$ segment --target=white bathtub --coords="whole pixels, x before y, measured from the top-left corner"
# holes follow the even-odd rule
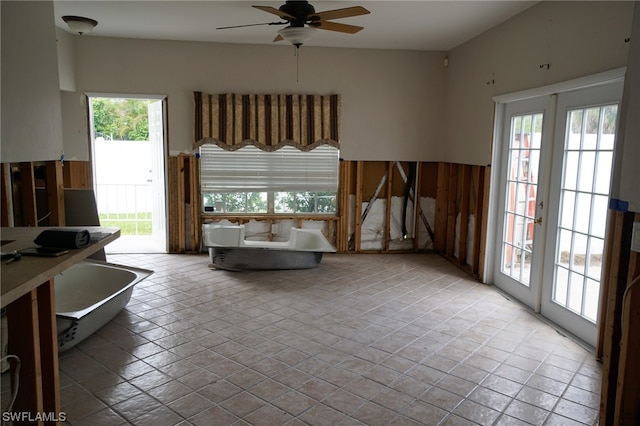
[[[298,269],[311,268],[317,266],[321,260],[324,253],[337,251],[320,230],[316,229],[307,229],[291,228],[289,240],[281,242],[245,240],[245,225],[220,225],[204,224],[202,228],[202,238],[204,247],[208,248],[212,265],[217,268],[232,270],[260,270],[283,269]]]
[[[118,265],[100,261],[86,260],[73,266],[55,277],[55,292],[56,318],[58,334],[58,347],[60,352],[71,348],[95,332],[116,316],[128,303],[135,285],[153,273],[149,270]]]

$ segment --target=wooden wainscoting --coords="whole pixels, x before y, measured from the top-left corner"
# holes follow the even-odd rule
[[[54,160],[38,162],[2,163],[0,218],[2,226],[65,226],[64,203],[64,188],[86,189],[92,187],[92,176],[90,163],[82,161],[65,161]],[[36,195],[36,188],[44,188],[46,193],[46,209],[49,213],[46,219],[38,218],[38,203]]]
[[[200,251],[201,198],[198,159],[191,155],[169,156],[167,181],[168,189],[168,219],[169,245],[168,252],[173,253],[195,253]]]

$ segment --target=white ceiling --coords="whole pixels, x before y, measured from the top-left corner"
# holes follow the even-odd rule
[[[537,1],[511,0],[488,1],[480,0],[466,1],[458,0],[436,1],[379,1],[373,0],[351,1],[310,1],[317,12],[360,5],[368,9],[371,14],[338,20],[336,22],[361,26],[365,29],[354,35],[318,30],[305,45],[311,46],[442,51],[448,51],[537,3]],[[251,0],[219,1],[215,0],[183,1],[143,0],[139,1],[117,0],[104,1],[96,0],[82,0],[62,1],[54,0],[56,26],[69,30],[61,17],[65,15],[85,16],[100,22],[94,30],[82,37],[96,36],[253,44],[271,44],[281,26],[260,26],[221,30],[216,27],[279,21],[278,17],[251,7],[253,5],[264,5],[278,8],[285,1],[255,1]]]

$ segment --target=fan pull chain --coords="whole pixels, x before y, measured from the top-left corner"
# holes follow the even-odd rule
[[[299,56],[300,58],[299,50],[299,46],[296,46],[295,50],[296,62],[296,82],[299,83]]]

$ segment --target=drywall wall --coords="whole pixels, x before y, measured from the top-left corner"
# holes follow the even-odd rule
[[[614,174],[611,197],[625,202],[629,211],[640,212],[640,189],[638,185],[640,181],[640,136],[640,79],[640,3],[636,2],[634,14],[629,60],[625,80],[625,86],[621,110],[620,125],[620,133],[617,143],[618,148],[616,154],[616,170]]]
[[[61,91],[75,91],[75,51],[74,36],[68,32],[56,26],[57,55],[58,59],[59,85]]]
[[[629,43],[624,40],[630,36],[634,2],[597,1],[553,2],[548,1],[540,3],[453,50],[449,55],[449,64],[446,77],[446,134],[447,148],[444,161],[455,163],[485,165],[490,164],[493,130],[494,96],[539,87],[625,66],[629,50]]]
[[[53,3],[49,1],[26,2],[4,1],[1,3],[1,90],[2,94],[1,143],[1,157],[3,162],[40,161],[60,158],[63,148],[61,110]]]
[[[166,94],[168,98],[170,151],[191,151],[193,140],[193,91],[212,93],[277,93],[340,94],[342,98],[342,113],[340,127],[341,156],[346,159],[363,160],[391,160],[438,161],[442,159],[444,80],[443,54],[435,52],[301,47],[299,61],[299,81],[296,81],[296,60],[293,47],[288,45],[245,45],[87,37],[77,37],[76,41],[76,93],[89,92],[133,94]],[[86,125],[65,132],[65,150],[68,155],[85,161],[88,157]],[[64,123],[80,122],[74,117],[83,116],[81,102],[77,96],[63,98]]]

